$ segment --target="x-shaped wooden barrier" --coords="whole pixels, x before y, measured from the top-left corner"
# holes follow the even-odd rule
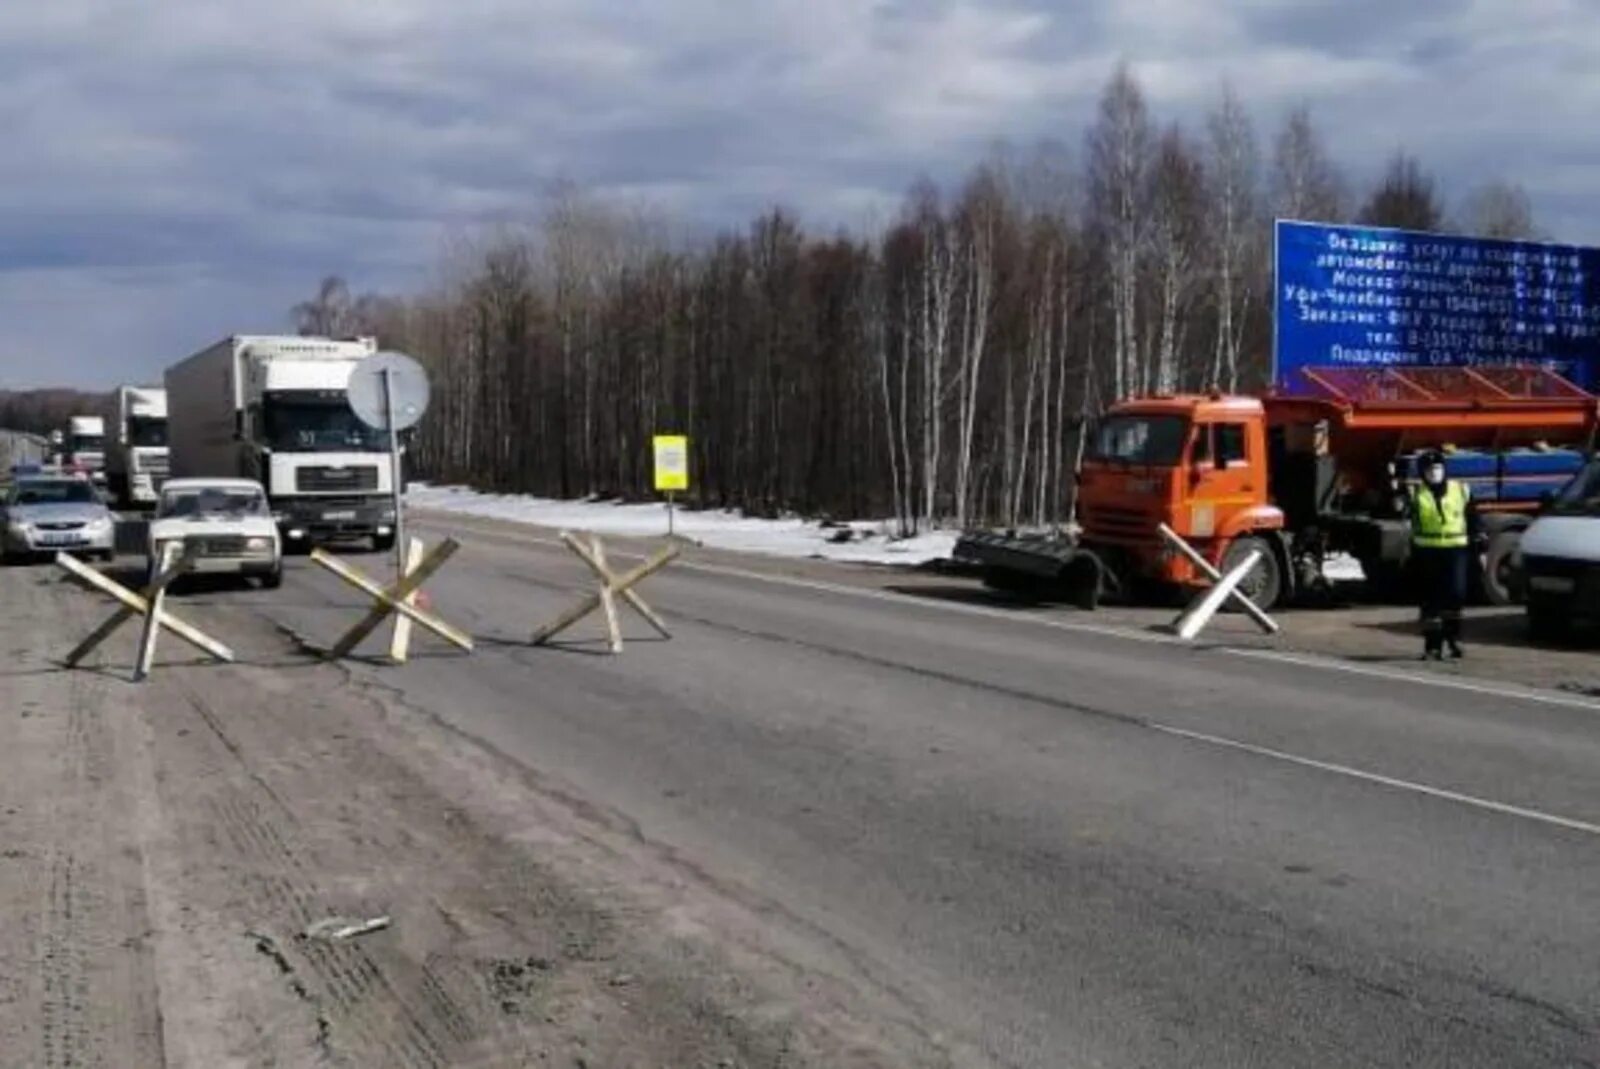
[[[164,607],[165,591],[174,579],[188,570],[192,562],[192,553],[174,544],[165,547],[155,575],[141,593],[136,593],[66,554],[57,554],[56,563],[78,578],[120,602],[120,607],[66,656],[64,664],[73,668],[131,618],[142,615],[145,619],[134,675],[136,681],[146,678],[151,668],[157,635],[163,627],[219,661],[232,662],[235,656],[230,648],[167,612]]]
[[[370,596],[374,603],[366,615],[324,654],[329,660],[346,656],[392,615],[422,627],[462,650],[470,652],[475,648],[472,637],[416,604],[414,596],[420,588],[461,547],[455,540],[447,538],[418,560],[418,540],[411,540],[407,574],[397,582],[385,587],[355,568],[320,549],[313,550],[312,561]],[[405,661],[406,648],[398,638],[391,648],[391,656],[398,661]]]
[[[603,545],[597,536],[590,536],[588,544],[569,532],[561,532],[560,537],[572,551],[582,559],[601,582],[600,590],[586,597],[533,635],[532,644],[541,645],[598,609],[602,609],[605,617],[610,652],[620,654],[623,645],[616,609],[616,598],[621,597],[664,638],[670,638],[670,634],[662,620],[632,588],[646,578],[663,568],[680,554],[679,546],[670,546],[661,550],[640,565],[620,575],[612,571],[607,561]]]

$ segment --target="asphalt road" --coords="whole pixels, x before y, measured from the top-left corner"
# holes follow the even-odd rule
[[[556,648],[529,649],[525,637],[585,586],[583,566],[549,535],[450,522],[465,548],[429,586],[437,609],[481,638],[470,660],[433,645],[406,667],[370,667],[401,699],[509,756],[582,800],[622,816],[691,871],[802,931],[919,1012],[929,1030],[1005,1066],[1600,1066],[1600,705],[1463,681],[1414,682],[1401,675],[1235,650],[1192,647],[1062,614],[1041,616],[889,594],[696,553],[643,588],[675,629],[664,642],[624,609],[627,651],[606,657],[593,617]],[[262,611],[309,642],[327,642],[349,622],[356,596],[314,568],[295,566],[281,598],[261,599]],[[383,557],[351,558],[377,570]],[[416,526],[437,537],[437,518]]]

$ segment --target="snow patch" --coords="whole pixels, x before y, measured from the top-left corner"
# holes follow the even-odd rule
[[[958,534],[936,530],[907,539],[895,538],[893,521],[861,521],[825,526],[817,521],[794,518],[772,520],[755,518],[724,510],[691,511],[678,509],[673,527],[676,533],[711,548],[795,558],[818,558],[841,562],[913,566],[950,557]],[[414,482],[408,489],[405,502],[412,507],[494,519],[541,527],[587,531],[604,535],[663,538],[667,532],[667,511],[664,503],[625,504],[605,501],[576,501],[481,493],[462,486],[435,486]]]

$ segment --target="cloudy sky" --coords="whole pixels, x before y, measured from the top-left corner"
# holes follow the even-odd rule
[[[809,223],[861,227],[886,217],[916,176],[955,177],[1000,139],[1019,145],[1052,138],[1077,149],[1098,93],[1119,56],[1131,61],[1159,118],[1198,118],[1230,77],[1267,138],[1289,105],[1305,101],[1353,177],[1365,178],[1401,143],[1416,151],[1451,194],[1494,176],[1523,183],[1544,228],[1563,241],[1600,243],[1600,0],[669,0],[12,0],[0,5],[0,130],[0,385],[101,385],[157,377],[165,365],[223,334],[284,329],[287,309],[329,271],[344,274],[358,290],[423,286],[450,237],[482,224],[532,217],[554,180],[659,204],[700,228],[736,222],[775,202],[796,208]]]

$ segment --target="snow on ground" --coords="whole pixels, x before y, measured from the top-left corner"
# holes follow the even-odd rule
[[[1325,559],[1323,569],[1324,576],[1331,581],[1360,581],[1364,579],[1364,572],[1359,562],[1354,557],[1343,554],[1336,554]]]
[[[841,562],[912,565],[949,557],[958,534],[952,531],[935,531],[907,539],[893,539],[893,521],[856,521],[842,527],[825,527],[818,522],[796,518],[775,520],[752,518],[727,510],[689,511],[679,507],[674,523],[675,533],[712,548],[788,557],[819,558]],[[664,503],[624,504],[605,501],[564,501],[520,495],[488,494],[457,486],[435,486],[413,483],[405,496],[409,506],[559,529],[581,530],[599,534],[640,537],[663,536],[667,533],[667,511]],[[834,542],[848,531],[848,541]]]

